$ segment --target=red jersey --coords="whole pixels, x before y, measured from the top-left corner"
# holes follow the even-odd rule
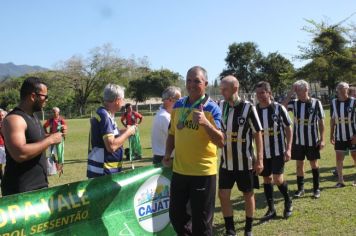
[[[47,128],[50,127],[50,133],[55,133],[59,131],[57,129],[59,124],[61,124],[62,128],[62,130],[67,129],[66,121],[60,116],[56,120],[55,118],[51,118],[47,120],[43,126],[46,131],[47,131]]]
[[[121,120],[124,123],[126,123],[126,125],[136,125],[138,119],[142,119],[142,115],[137,112],[133,111],[129,113],[127,112],[126,112],[122,115]]]
[[[0,146],[4,146],[4,140],[1,130],[2,126],[2,122],[0,122]]]

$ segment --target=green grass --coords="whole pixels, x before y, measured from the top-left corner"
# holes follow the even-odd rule
[[[335,156],[333,147],[328,141],[325,149],[321,152],[322,158],[320,162],[321,180],[321,198],[317,200],[311,198],[312,180],[310,166],[306,162],[306,171],[305,182],[306,194],[303,198],[294,200],[294,209],[293,216],[287,220],[280,218],[262,224],[255,219],[253,231],[255,235],[356,235],[356,188],[351,186],[352,181],[356,179],[356,172],[351,157],[347,156],[344,163],[345,167],[344,171],[347,188],[339,189],[332,188],[336,184],[336,180],[331,173],[335,165]],[[89,123],[88,119],[68,120],[69,129],[69,133],[66,140],[65,157],[66,161],[63,177],[54,176],[50,177],[49,181],[51,186],[63,184],[86,179],[86,165]],[[145,117],[143,123],[140,127],[141,138],[144,156],[143,160],[135,162],[136,167],[150,164],[152,155],[151,151],[150,136],[152,117]],[[243,229],[245,216],[244,215],[244,204],[241,193],[234,188],[232,194],[236,226],[240,233]],[[224,231],[224,224],[219,201],[217,197],[214,221],[214,235],[223,235]],[[295,162],[291,161],[286,164],[285,176],[289,184],[289,188],[291,195],[296,189]],[[256,217],[262,217],[266,210],[263,187],[255,192],[256,198]],[[275,197],[277,213],[280,217],[283,212],[283,198],[275,186]],[[326,124],[326,140],[329,141],[329,120],[327,115]],[[124,169],[130,169],[130,163],[124,163]]]

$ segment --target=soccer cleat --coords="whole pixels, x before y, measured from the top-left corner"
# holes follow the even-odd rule
[[[341,188],[345,187],[345,184],[343,183],[337,183],[335,186],[335,188]]]
[[[332,172],[332,173],[334,177],[338,177],[338,173],[336,167]]]
[[[316,199],[320,198],[320,190],[318,189],[313,192],[313,197]]]
[[[225,234],[225,236],[236,236],[237,235],[235,231],[230,229],[231,230],[227,230]]]
[[[283,214],[285,219],[288,219],[292,214],[293,209],[292,200],[287,201],[285,203],[284,214]]]
[[[298,190],[294,193],[294,197],[297,198],[302,197],[303,196],[305,192],[303,188],[302,190]]]
[[[267,221],[272,219],[276,217],[277,215],[276,216],[276,211],[274,210],[268,209],[266,213],[262,219],[260,220],[265,221]]]
[[[245,236],[253,236],[253,235],[252,231],[251,231],[246,232],[245,230],[244,235]]]

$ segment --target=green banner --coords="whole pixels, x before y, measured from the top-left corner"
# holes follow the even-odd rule
[[[45,235],[94,235],[98,236],[105,235],[175,235],[168,216],[171,170],[160,166],[149,166],[121,173],[36,191],[0,198],[0,236]]]

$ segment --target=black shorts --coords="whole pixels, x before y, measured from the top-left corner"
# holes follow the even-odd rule
[[[270,174],[279,175],[284,173],[284,167],[285,163],[284,160],[284,156],[277,156],[269,158],[264,158],[263,161],[264,168],[260,175],[266,177],[272,175]]]
[[[348,151],[352,151],[350,152],[356,151],[356,144],[352,144],[351,141],[351,140],[347,141],[335,141],[334,150],[337,151],[343,151],[347,152]]]
[[[154,155],[152,160],[153,162],[153,164],[160,164],[162,161],[164,157],[165,156]]]
[[[291,155],[291,159],[294,160],[301,160],[301,161],[305,160],[305,156],[307,159],[307,160],[311,161],[315,160],[320,159],[320,151],[319,146],[313,146],[313,147],[298,145],[294,144],[292,147]]]
[[[219,173],[219,189],[232,189],[235,183],[236,183],[239,190],[239,191],[244,192],[252,192],[254,187],[254,174],[252,170],[240,171],[230,171],[223,168],[220,168]]]

